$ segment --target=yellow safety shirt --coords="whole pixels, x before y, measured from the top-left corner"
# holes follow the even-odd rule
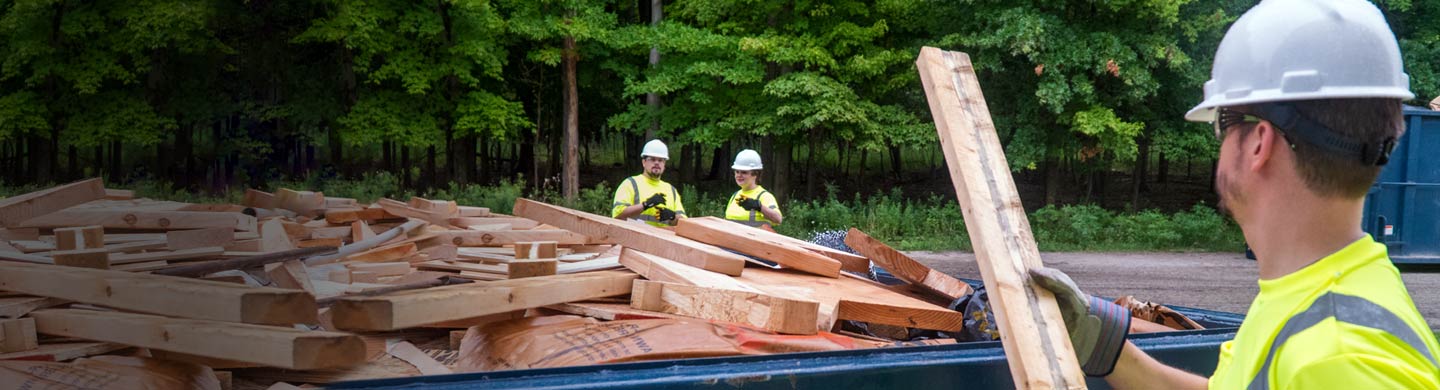
[[[660,227],[669,226],[668,224],[659,222],[659,208],[663,207],[675,212],[678,218],[685,215],[680,196],[674,186],[662,180],[650,178],[643,174],[627,178],[621,182],[614,195],[612,211],[612,217],[618,218],[623,209],[632,205],[641,204],[656,193],[666,194],[666,202],[661,206],[645,210],[636,219],[644,221],[648,224]]]
[[[1259,281],[1260,290],[1234,340],[1222,344],[1217,369],[1208,384],[1213,389],[1440,389],[1440,372],[1436,363],[1437,343],[1424,318],[1417,310],[1384,246],[1367,235],[1334,253],[1293,273],[1275,279]]]
[[[752,199],[758,199],[762,207],[771,209],[779,213],[780,211],[777,201],[773,194],[769,193],[761,186],[758,185],[749,190],[742,190],[738,191],[731,197],[727,203],[725,218],[729,220],[755,227],[764,226],[770,226],[771,222],[766,218],[762,212],[747,210],[739,206],[736,202],[741,196]]]

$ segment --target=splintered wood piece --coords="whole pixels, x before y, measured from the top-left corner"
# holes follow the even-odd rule
[[[33,350],[38,347],[38,341],[35,320],[30,318],[6,319],[0,318],[0,353],[9,353]]]
[[[557,253],[558,243],[554,241],[539,241],[535,242],[518,242],[514,244],[515,259],[555,259],[558,257]]]
[[[451,224],[460,228],[466,228],[474,226],[509,225],[507,229],[516,230],[528,230],[533,229],[539,225],[539,223],[530,219],[514,217],[461,217],[457,218],[451,218],[448,220]]]
[[[726,248],[781,264],[788,267],[815,274],[832,278],[839,277],[841,266],[840,262],[825,256],[791,244],[787,241],[773,238],[780,235],[759,229],[752,228],[714,217],[699,217],[680,220],[676,227],[676,235],[701,242]]]
[[[52,253],[51,256],[56,265],[100,269],[110,269],[109,252],[104,249],[78,249],[80,250],[57,251]]]
[[[234,241],[235,234],[233,229],[221,227],[222,228],[213,228],[189,230],[176,230],[167,232],[165,241],[169,249],[175,250],[179,250],[203,247],[223,247],[228,245]]]
[[[21,223],[31,219],[105,197],[105,191],[101,179],[93,178],[74,183],[12,197],[0,199],[0,225],[8,228],[19,227]],[[71,226],[87,224],[72,224]]]
[[[408,218],[418,219],[426,221],[434,225],[450,228],[452,227],[447,220],[453,217],[458,217],[458,210],[441,208],[432,210],[423,210],[415,208],[404,202],[386,198],[381,198],[375,204],[384,209],[387,213]]]
[[[637,275],[627,272],[604,271],[567,275],[562,275],[466,284],[397,292],[378,296],[341,298],[331,308],[333,324],[340,329],[356,331],[385,331],[526,309],[561,303],[628,294]]]
[[[317,331],[306,331],[289,328],[163,317],[151,315],[71,309],[48,309],[32,312],[38,331],[45,334],[116,343],[207,357],[300,370],[355,365],[364,361],[365,343],[357,336],[341,333]]]
[[[717,247],[677,236],[672,232],[644,224],[623,221],[525,199],[517,199],[514,209],[517,215],[581,234],[601,242],[613,243],[640,250],[703,269],[733,276],[741,275],[746,258]]]
[[[453,260],[458,258],[458,247],[450,244],[442,244],[438,245],[434,245],[421,249],[420,252],[426,254],[430,260]]]
[[[847,234],[845,241],[846,245],[858,252],[865,255],[900,279],[952,301],[967,296],[974,291],[969,284],[930,268],[912,259],[908,256],[869,236],[858,229],[851,228]]]
[[[312,296],[302,291],[260,287],[251,287],[226,283],[157,275],[139,274],[118,271],[12,263],[0,263],[0,290],[19,292],[32,295],[56,298],[126,310],[180,317],[244,323],[289,325],[297,323],[314,323],[317,318],[317,307]]]
[[[437,240],[455,245],[459,247],[473,247],[515,245],[522,242],[547,241],[565,245],[580,245],[596,243],[600,242],[584,235],[564,230],[494,230],[490,231],[457,230],[437,232]]]
[[[741,282],[729,276],[701,269],[664,258],[636,250],[627,247],[622,250],[618,261],[628,269],[639,274],[649,280],[714,288],[726,289],[756,293],[761,293],[761,290]]]
[[[1020,388],[1085,388],[1085,381],[1053,294],[1028,282],[1027,270],[1043,266],[1022,203],[968,54],[925,47],[916,62],[949,170],[984,282],[995,311],[995,317],[1014,382]]]
[[[607,257],[569,263],[560,263],[557,268],[557,273],[564,274],[586,272],[624,268],[624,266],[620,264],[618,255],[617,256]]]
[[[819,304],[814,301],[788,299],[757,293],[642,280],[636,279],[631,294],[631,306],[637,309],[661,312],[717,321],[742,323],[781,333],[792,334],[816,334],[819,311]]]
[[[507,275],[508,279],[516,279],[543,276],[555,275],[558,270],[558,261],[554,259],[525,259],[511,262],[507,264]]]
[[[48,229],[61,228],[82,225],[98,225],[108,229],[148,229],[169,230],[225,227],[245,231],[254,231],[257,227],[255,218],[241,213],[221,212],[175,211],[155,211],[139,209],[66,209],[22,222],[18,226]]]
[[[54,229],[54,233],[56,240],[56,250],[91,249],[100,248],[104,246],[104,228],[99,226],[88,226],[84,227],[62,228]]]

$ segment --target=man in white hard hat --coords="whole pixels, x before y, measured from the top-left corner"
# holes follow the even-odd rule
[[[641,155],[643,170],[642,174],[630,177],[621,182],[615,193],[612,214],[614,218],[639,220],[651,225],[661,227],[674,225],[679,219],[686,216],[677,188],[661,179],[668,157],[668,147],[659,140],[651,140],[644,145]]]
[[[1161,364],[1124,339],[1130,313],[1080,291],[1068,277],[1055,269],[1032,269],[1032,280],[1055,293],[1084,372],[1103,377],[1117,388],[1308,389],[1440,389],[1440,370],[1435,363],[1440,346],[1410,297],[1384,246],[1360,230],[1364,199],[1404,127],[1400,102],[1412,98],[1395,38],[1377,7],[1364,0],[1265,0],[1246,13],[1230,28],[1217,50],[1211,80],[1204,85],[1204,100],[1185,115],[1189,121],[1210,121],[1221,144],[1215,182],[1222,208],[1238,223],[1257,257],[1260,290],[1234,340],[1222,344],[1216,370],[1209,379]]]
[[[732,166],[735,182],[741,188],[729,200],[726,204],[725,219],[754,227],[758,227],[773,231],[773,224],[780,224],[784,219],[774,195],[767,191],[758,183],[763,167],[760,155],[754,150],[746,149],[738,153]]]

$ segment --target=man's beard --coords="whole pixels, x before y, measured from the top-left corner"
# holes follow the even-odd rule
[[[660,174],[664,172],[656,172],[653,170],[646,170],[644,173],[646,176],[652,179],[658,179],[662,176]]]

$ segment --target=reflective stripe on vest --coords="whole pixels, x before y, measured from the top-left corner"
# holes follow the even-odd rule
[[[1268,377],[1278,346],[1282,346],[1291,337],[1318,324],[1324,320],[1333,317],[1336,321],[1383,331],[1398,338],[1426,357],[1432,364],[1436,364],[1436,360],[1420,336],[1403,320],[1382,306],[1360,297],[1328,292],[1315,300],[1309,308],[1287,320],[1269,347],[1264,363],[1248,387],[1250,389],[1269,389],[1270,385]]]
[[[640,204],[640,195],[638,191],[638,184],[633,176],[626,179],[631,184],[632,188],[632,194],[633,196],[632,205]]]

